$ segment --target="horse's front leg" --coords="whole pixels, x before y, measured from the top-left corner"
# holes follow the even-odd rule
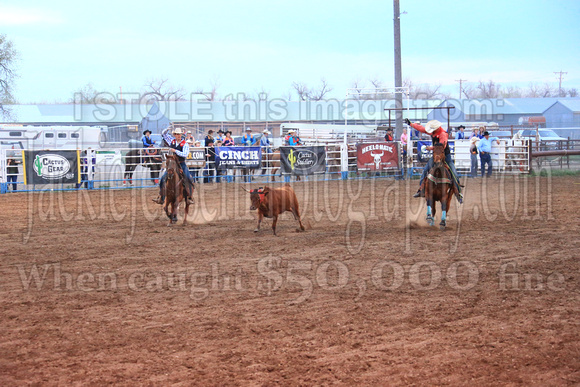
[[[431,194],[428,190],[425,195],[427,206],[427,214],[426,219],[429,226],[433,226],[434,224],[434,219],[433,215],[435,210],[433,209],[434,202]]]
[[[447,193],[446,197],[441,200],[442,214],[441,218],[440,227],[441,230],[445,230],[446,226],[446,218],[447,212],[450,207],[450,203],[454,193],[452,189],[449,189]]]

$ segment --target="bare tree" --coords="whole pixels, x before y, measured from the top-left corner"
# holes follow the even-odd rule
[[[216,101],[217,99],[218,92],[217,91],[220,85],[219,78],[218,76],[214,75],[210,81],[210,88],[208,91],[204,91],[203,88],[198,88],[192,93],[203,95],[206,99],[208,101]]]
[[[521,98],[523,94],[523,93],[520,87],[509,85],[511,86],[508,86],[504,89],[500,91],[501,97],[506,98]]]
[[[176,88],[172,86],[169,82],[167,78],[155,78],[147,81],[145,85],[145,94],[142,98],[148,101],[154,100],[161,101],[180,101],[184,100],[186,93],[183,87]]]
[[[325,96],[333,90],[333,88],[329,85],[325,79],[326,78],[321,78],[321,85],[319,89],[311,91],[310,98],[311,100],[318,101],[323,100]]]
[[[15,62],[18,56],[17,52],[14,48],[12,42],[7,39],[5,35],[0,34],[0,115],[7,118],[10,117],[10,111],[6,105],[9,104],[14,103],[14,98],[12,92],[13,85],[16,75],[14,71]]]
[[[490,80],[487,82],[480,81],[476,88],[477,90],[477,98],[498,98],[500,93],[501,85],[497,84],[494,81]]]
[[[310,91],[308,87],[304,83],[300,82],[292,82],[292,87],[298,96],[299,101],[305,101],[310,99]]]
[[[576,88],[572,88],[567,90],[567,95],[570,97],[578,97],[578,90]]]

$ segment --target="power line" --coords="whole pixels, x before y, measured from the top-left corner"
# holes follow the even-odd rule
[[[454,80],[458,82],[459,82],[459,99],[461,99],[461,95],[463,90],[462,88],[462,84],[465,80],[466,83],[467,80],[460,79],[458,80]]]
[[[562,77],[568,73],[566,72],[560,71],[558,72],[553,72],[558,76],[559,74],[559,91],[558,96],[561,97],[562,95]]]

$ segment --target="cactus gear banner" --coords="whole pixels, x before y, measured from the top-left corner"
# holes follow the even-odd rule
[[[49,184],[72,183],[81,183],[80,164],[80,151],[54,151],[47,150],[43,151],[23,151],[24,168],[24,184]]]
[[[308,175],[320,173],[324,173],[326,168],[326,155],[324,146],[310,146],[306,147],[280,147],[281,174]]]

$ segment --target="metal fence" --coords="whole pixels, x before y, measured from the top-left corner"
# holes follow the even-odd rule
[[[127,159],[127,153],[135,148],[87,149],[87,156],[81,156],[81,174],[82,180],[80,184],[63,184],[25,185],[22,161],[22,152],[4,149],[0,149],[0,193],[19,191],[97,189],[112,189],[149,188],[157,185],[159,176],[155,171],[144,166],[144,163],[156,156],[144,154],[136,160]],[[345,146],[342,141],[331,141],[313,143],[307,145],[324,145],[326,150],[326,171],[321,174],[300,177],[307,181],[352,179],[389,178],[401,179],[415,177],[421,174],[425,164],[418,159],[417,141],[413,140],[405,147],[397,141],[399,164],[397,168],[380,171],[360,171],[357,167],[357,159],[356,144],[350,143]],[[269,157],[263,156],[260,168],[252,170],[248,169],[216,169],[215,164],[209,157],[208,148],[204,148],[206,160],[190,162],[190,172],[198,184],[217,183],[253,182],[258,183],[287,182],[295,178],[289,175],[281,176],[281,168],[280,161],[274,158],[275,153],[268,153]],[[502,140],[500,145],[493,146],[491,154],[494,171],[509,174],[519,174],[530,173],[531,167],[530,140]],[[470,140],[459,140],[454,142],[453,155],[458,173],[463,176],[469,173],[471,166],[471,160],[469,152]],[[571,149],[580,145],[569,141],[567,144],[557,144],[556,147]],[[135,167],[130,178],[126,171],[127,165]],[[276,149],[263,148],[263,154]],[[17,165],[7,165],[10,158]],[[407,149],[407,157],[402,156]]]

